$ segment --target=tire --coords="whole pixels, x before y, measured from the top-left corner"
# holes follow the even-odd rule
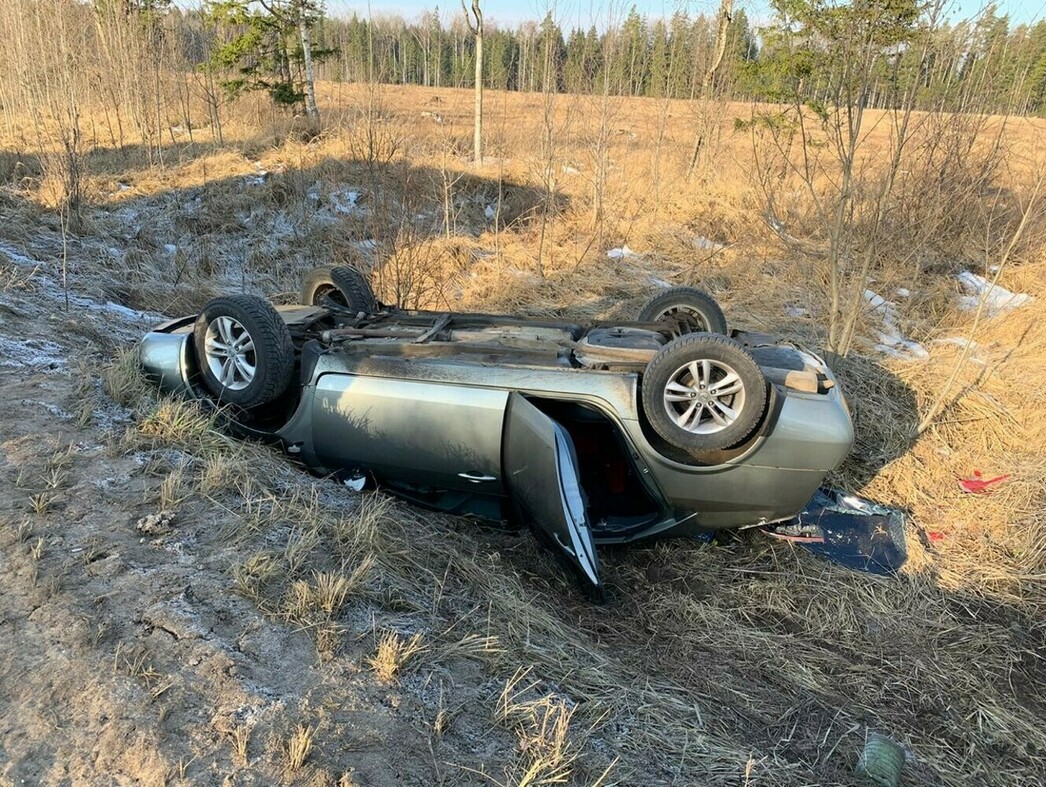
[[[760,423],[767,406],[768,390],[766,379],[755,360],[739,343],[728,337],[709,333],[691,333],[673,340],[663,347],[648,364],[642,380],[643,409],[650,426],[668,443],[693,455],[736,446],[750,436]],[[726,390],[714,394],[715,388],[726,380]]]
[[[699,332],[727,335],[728,330],[726,318],[721,308],[712,296],[698,288],[676,287],[665,291],[648,302],[641,311],[639,317],[639,322],[659,322],[671,318],[677,319],[680,328],[676,335]]]
[[[197,318],[193,331],[193,340],[199,367],[205,386],[220,404],[230,404],[245,409],[252,409],[272,403],[286,391],[292,380],[294,372],[294,347],[289,329],[275,308],[263,298],[250,295],[236,295],[216,298],[207,304]],[[237,346],[231,355],[226,348],[231,345]]]
[[[304,280],[300,295],[302,304],[322,306],[326,298],[356,313],[362,312],[370,314],[378,311],[378,303],[366,278],[357,270],[343,266],[331,268],[318,268],[311,271]]]

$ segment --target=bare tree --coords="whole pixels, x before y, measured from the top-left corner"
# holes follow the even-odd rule
[[[471,0],[471,15],[468,7],[466,7],[465,0],[460,0],[467,25],[475,40],[475,97],[473,150],[475,164],[480,165],[483,161],[482,138],[483,102],[483,15],[480,0]]]
[[[319,112],[316,100],[315,87],[315,78],[312,51],[311,30],[312,20],[309,14],[310,9],[307,0],[298,0],[296,9],[299,32],[301,41],[303,64],[305,75],[305,100],[307,117],[319,121]]]
[[[708,114],[708,105],[715,82],[715,77],[723,59],[727,43],[729,28],[733,12],[733,0],[721,0],[717,21],[717,29],[715,49],[711,60],[706,70],[702,83],[700,98],[701,106],[701,116],[696,135],[689,168],[689,175],[693,175],[699,162],[701,154],[711,123]]]

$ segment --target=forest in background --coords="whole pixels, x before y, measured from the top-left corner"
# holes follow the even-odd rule
[[[863,104],[868,108],[895,108],[914,86],[915,108],[940,111],[981,111],[1040,115],[1046,112],[1046,21],[1016,25],[993,4],[969,20],[950,21],[945,3],[910,0],[866,0],[846,5],[818,0],[775,0],[768,23],[756,27],[743,9],[727,4],[726,44],[710,85],[703,84],[719,50],[717,17],[679,11],[668,18],[647,18],[633,7],[617,21],[608,9],[605,26],[566,29],[550,10],[544,18],[510,27],[486,22],[482,70],[485,87],[516,91],[545,91],[690,99],[703,98],[790,103],[797,98],[813,105],[831,102],[831,60],[853,49],[851,12],[863,16],[882,38],[877,56],[867,66],[870,88]],[[426,11],[410,21],[397,16],[329,16],[322,0],[204,0],[195,6],[176,5],[172,0],[44,0],[27,3],[15,0],[0,12],[0,30],[9,44],[0,55],[0,101],[10,130],[12,109],[23,104],[26,87],[33,81],[69,79],[68,75],[41,75],[53,53],[40,53],[34,42],[49,40],[48,28],[79,48],[73,56],[62,53],[52,65],[57,69],[67,60],[89,84],[82,90],[117,111],[133,103],[134,95],[156,90],[161,107],[148,110],[162,123],[200,97],[210,107],[212,124],[219,125],[221,107],[247,89],[266,89],[279,105],[302,104],[307,80],[302,33],[308,33],[316,80],[471,88],[475,83],[475,39],[463,14],[452,15],[449,25],[438,11]]]

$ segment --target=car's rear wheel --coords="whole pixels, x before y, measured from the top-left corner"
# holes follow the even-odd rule
[[[294,373],[294,347],[289,329],[277,311],[264,298],[248,295],[235,295],[216,298],[207,304],[197,318],[193,333],[194,345],[200,370],[205,386],[220,404],[230,404],[246,409],[257,408],[275,401],[287,390]]]
[[[344,307],[355,313],[372,313],[378,310],[378,304],[370,284],[360,271],[345,266],[338,266],[331,268],[318,268],[311,271],[305,278],[301,291],[301,303],[308,305],[323,305],[328,299],[336,305]]]
[[[721,308],[712,296],[700,289],[688,287],[674,287],[655,297],[644,306],[639,315],[639,322],[659,322],[674,321],[673,336],[698,332],[714,333],[726,335],[728,331],[726,318]]]
[[[675,339],[663,347],[648,364],[642,380],[643,409],[648,421],[658,435],[673,446],[694,454],[733,447],[745,440],[756,428],[763,417],[768,396],[766,379],[752,356],[737,342],[727,337],[708,333],[693,333]]]

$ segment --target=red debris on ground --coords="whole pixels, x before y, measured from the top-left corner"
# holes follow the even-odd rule
[[[991,486],[1001,483],[1009,479],[1010,475],[1003,475],[988,479],[984,479],[981,470],[974,470],[974,478],[970,479],[963,479],[959,480],[960,487],[964,492],[974,494],[983,494],[989,492]]]

